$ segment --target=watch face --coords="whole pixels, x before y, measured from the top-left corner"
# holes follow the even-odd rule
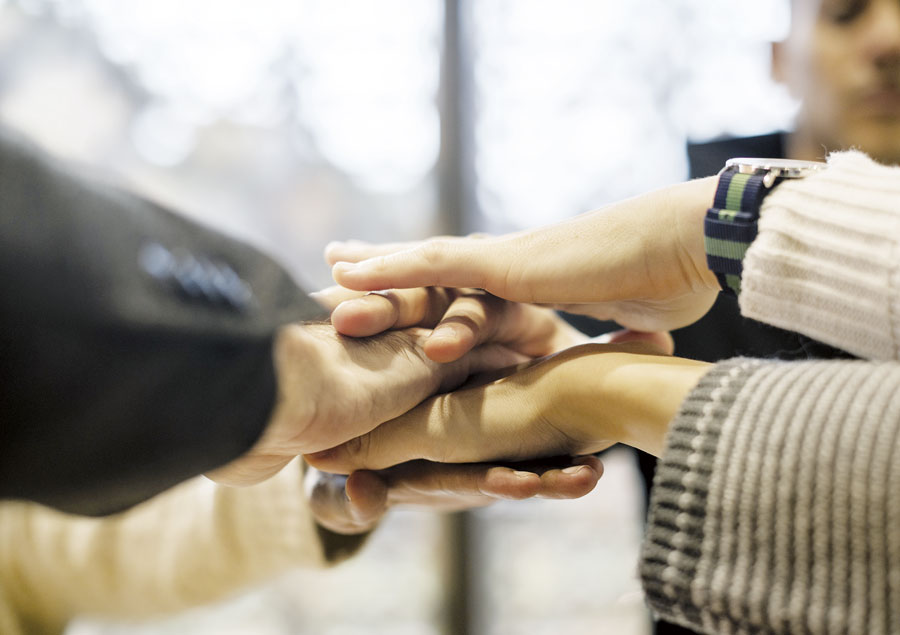
[[[764,173],[770,173],[779,178],[801,178],[813,172],[825,169],[828,165],[822,162],[769,158],[742,158],[731,158],[726,162],[725,169],[734,169],[739,173],[747,174]]]

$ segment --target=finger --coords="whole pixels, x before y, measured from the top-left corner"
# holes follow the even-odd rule
[[[480,463],[459,465],[436,463],[422,460],[412,461],[378,472],[387,481],[389,506],[404,505],[426,506],[447,511],[486,505],[498,499],[521,500],[537,496],[549,498],[577,498],[591,491],[602,474],[602,463],[594,457],[560,457],[546,461],[539,460],[505,465],[495,465]]]
[[[415,241],[384,243],[380,244],[357,240],[350,240],[346,241],[333,241],[326,246],[324,253],[326,262],[332,266],[338,262],[356,262],[374,257],[387,255],[419,246],[426,241]],[[490,238],[490,234],[482,233],[470,233],[464,238],[471,239],[481,239]],[[430,239],[456,239],[452,236],[437,236]]]
[[[435,329],[425,342],[424,349],[427,356],[434,361],[445,363],[457,360],[477,346],[489,341],[509,344],[511,348],[531,357],[546,355],[582,339],[576,330],[565,323],[552,311],[530,305],[507,302],[481,290],[456,290],[434,287],[363,293],[335,287],[342,295],[357,294],[338,306],[332,314],[332,323],[338,332],[352,337],[365,337],[391,329],[419,326]]]
[[[372,292],[364,295],[354,291],[357,295],[340,304],[334,309],[331,318],[332,324],[339,333],[354,337],[366,337],[392,329],[400,329],[415,326],[430,328],[435,326],[452,301],[454,294],[448,289],[430,287],[409,289]]]
[[[384,243],[379,244],[356,240],[334,241],[325,246],[324,256],[327,263],[332,266],[338,262],[355,262],[374,257],[391,254],[418,246],[422,241],[415,241]]]
[[[457,509],[489,503],[493,498],[499,498],[519,500],[532,497],[539,493],[541,485],[539,474],[531,471],[519,471],[509,467],[485,464],[448,464],[417,460],[404,463],[380,472],[389,482],[389,504],[420,504],[440,498],[445,499],[444,508],[453,507]]]
[[[619,330],[607,333],[596,338],[596,341],[602,343],[617,344],[629,342],[644,342],[658,349],[661,354],[670,355],[674,354],[674,341],[671,335],[668,331],[639,331],[628,329]]]
[[[482,292],[474,292],[461,295],[452,302],[442,318],[426,341],[423,348],[427,356],[432,360],[444,363],[457,360],[476,346],[489,340],[493,340],[499,326],[507,321],[509,304],[495,296]]]
[[[582,497],[593,490],[603,473],[603,467],[601,462],[597,457],[587,456],[576,459],[570,467],[550,469],[541,474],[541,488],[538,495],[542,498],[557,499],[569,499]]]
[[[376,473],[365,471],[356,472],[348,476],[325,473],[309,467],[305,477],[305,487],[311,510],[317,522],[332,531],[344,534],[354,534],[370,530],[377,524],[387,509],[387,485]]]
[[[447,238],[427,241],[409,249],[356,262],[338,261],[332,266],[332,273],[336,282],[348,288],[359,290],[376,290],[436,286],[484,288],[492,291],[500,286],[497,281],[503,274],[492,261],[500,242],[493,239],[463,239]],[[501,256],[499,262],[505,261]]]
[[[533,474],[539,478],[540,483],[536,496],[543,498],[562,499],[570,499],[582,497],[593,490],[603,473],[602,461],[592,455],[584,457],[562,457],[549,463],[542,458],[534,461],[511,463],[507,468],[521,480],[523,474]],[[491,473],[484,487],[485,493],[504,498],[515,498],[515,483],[511,481],[509,472],[497,470]]]
[[[481,291],[462,294],[451,304],[440,323],[435,327],[424,344],[425,353],[432,360],[442,362],[455,361],[474,348],[487,342],[504,344],[528,357],[542,357],[586,340],[585,336],[564,321],[554,311],[529,304],[505,301],[491,294]]]
[[[313,299],[332,312],[340,303],[365,296],[365,292],[347,289],[338,285],[332,285],[332,286],[313,292],[308,293],[309,297]]]
[[[345,491],[349,513],[359,526],[374,527],[387,510],[388,496],[388,485],[384,479],[374,472],[366,470],[362,470],[351,473],[348,477],[345,486]]]
[[[424,345],[425,352],[432,360],[445,362],[456,359],[475,347],[489,341],[503,344],[530,358],[542,357],[587,341],[587,337],[562,319],[555,311],[525,303],[503,301],[490,294],[484,294],[479,306],[471,306],[458,299],[449,309],[444,320],[436,326]]]

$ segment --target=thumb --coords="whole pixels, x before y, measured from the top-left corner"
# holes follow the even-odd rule
[[[368,531],[375,527],[387,509],[387,484],[378,474],[368,471],[359,471],[347,476],[321,472],[310,466],[305,474],[305,488],[310,508],[316,521],[325,528],[340,534],[355,534]]]

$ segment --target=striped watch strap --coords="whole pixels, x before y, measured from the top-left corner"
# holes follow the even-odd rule
[[[736,168],[728,167],[720,173],[718,185],[713,205],[707,212],[704,225],[705,245],[708,266],[716,275],[723,290],[728,294],[739,295],[740,291],[743,258],[749,246],[756,237],[760,209],[763,199],[771,189],[764,181],[767,175],[763,173],[751,174],[739,173]],[[772,187],[782,179],[776,179]]]

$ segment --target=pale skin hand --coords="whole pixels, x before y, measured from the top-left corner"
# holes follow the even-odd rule
[[[584,344],[532,364],[501,379],[432,398],[415,409],[365,435],[329,450],[306,457],[309,463],[323,470],[346,473],[358,469],[379,469],[417,458],[450,463],[497,460],[515,460],[538,456],[595,453],[620,441],[658,456],[662,452],[666,430],[684,398],[711,365],[658,354],[658,349],[643,342],[614,345]]]
[[[212,480],[229,485],[252,485],[276,474],[295,456],[328,448],[368,432],[383,422],[399,416],[431,395],[458,387],[472,374],[517,363],[527,358],[499,345],[480,346],[454,363],[441,364],[427,358],[421,348],[429,331],[417,329],[390,332],[378,337],[360,340],[339,336],[329,324],[293,324],[282,327],[276,337],[274,355],[278,388],[277,402],[266,429],[251,450],[225,466],[207,474]]]
[[[338,533],[354,534],[372,530],[389,509],[398,506],[409,506],[437,511],[454,511],[485,506],[500,500],[520,500],[534,497],[568,499],[584,496],[594,488],[602,473],[602,465],[597,457],[589,456],[540,463],[518,464],[510,466],[479,464],[454,465],[415,461],[380,471],[361,470],[345,476],[321,472],[313,468],[308,469],[305,483],[311,509],[316,520],[320,525]]]
[[[440,238],[414,245],[372,246],[357,242],[331,244],[326,253],[336,281],[344,287],[361,291],[436,286],[480,288],[507,300],[550,305],[565,310],[613,320],[626,327],[643,331],[669,330],[693,323],[710,309],[720,286],[705,264],[702,217],[712,201],[717,179],[713,177],[684,183],[641,196],[540,229],[493,238]]]
[[[338,333],[354,337],[365,337],[391,329],[400,329],[415,326],[433,329],[423,345],[424,352],[430,359],[440,362],[456,361],[475,347],[488,342],[503,345],[530,358],[543,356],[586,341],[587,337],[560,318],[554,310],[536,306],[506,301],[477,289],[421,288],[386,291],[368,294],[335,286],[314,294],[315,299],[332,310],[331,321]]]

